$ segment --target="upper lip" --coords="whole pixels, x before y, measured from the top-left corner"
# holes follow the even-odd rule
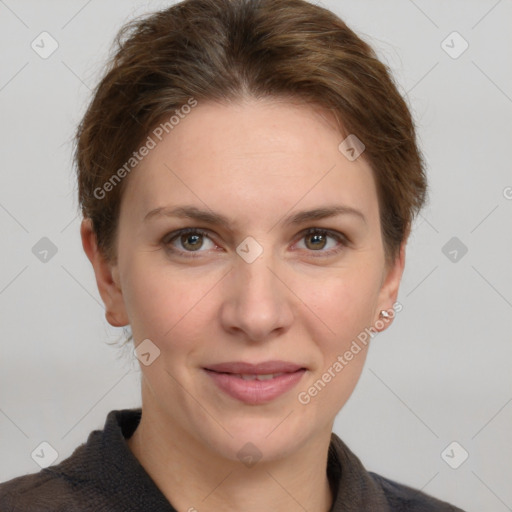
[[[291,373],[306,368],[301,365],[289,362],[277,360],[272,360],[254,364],[252,363],[238,361],[234,362],[227,362],[205,366],[205,369],[223,373],[258,375],[280,373]]]

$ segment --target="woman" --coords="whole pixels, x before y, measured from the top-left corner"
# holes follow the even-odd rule
[[[118,37],[119,47],[78,129],[76,153],[80,202],[84,217],[81,228],[83,247],[92,264],[109,323],[117,327],[130,325],[142,373],[142,409],[110,412],[103,431],[96,431],[67,459],[36,474],[19,477],[0,485],[0,510],[189,511],[393,511],[460,510],[421,492],[367,471],[332,429],[335,417],[355,389],[372,335],[387,328],[400,307],[397,298],[411,222],[425,200],[426,183],[412,119],[387,70],[368,46],[331,12],[301,0],[188,0],[125,27]]]

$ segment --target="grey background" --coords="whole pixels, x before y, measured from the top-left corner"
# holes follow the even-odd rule
[[[392,328],[374,339],[365,370],[353,395],[336,419],[335,430],[369,469],[454,503],[468,511],[512,511],[512,402],[511,347],[512,277],[512,187],[511,158],[512,98],[512,4],[511,0],[453,1],[325,1],[321,4],[335,11],[378,51],[380,57],[389,64],[416,117],[431,186],[430,201],[416,223],[408,248],[407,266],[399,298],[403,306]],[[100,77],[110,44],[119,27],[133,16],[172,4],[164,1],[28,1],[0,0],[0,133],[1,147],[0,230],[2,241],[0,276],[0,481],[40,470],[30,454],[45,440],[59,453],[55,464],[67,457],[95,429],[102,428],[109,410],[140,406],[140,369],[129,348],[121,350],[115,344],[124,331],[108,326],[90,265],[81,247],[71,140],[92,90]],[[43,30],[49,32],[60,47],[49,57],[43,60],[30,46]],[[440,455],[454,440],[469,453],[468,459],[455,470]],[[44,263],[32,252],[42,237],[47,237],[58,251]],[[462,48],[460,39],[447,38],[455,30],[470,44],[459,58],[453,58],[441,47],[444,39],[454,53]],[[447,452],[451,463],[460,462],[461,448]],[[455,246],[442,247],[455,236]],[[469,250],[462,257],[461,242]]]

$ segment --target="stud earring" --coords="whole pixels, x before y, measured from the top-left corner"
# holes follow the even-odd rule
[[[380,316],[385,319],[389,319],[390,318],[390,314],[385,310],[381,310],[380,312]]]

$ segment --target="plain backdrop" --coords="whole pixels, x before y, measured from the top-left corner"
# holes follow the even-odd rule
[[[512,170],[512,59],[512,1],[325,0],[320,4],[335,11],[374,48],[391,69],[416,118],[422,150],[428,163],[430,201],[415,224],[408,246],[407,263],[399,298],[404,307],[390,329],[373,340],[365,370],[353,395],[338,416],[334,429],[369,469],[451,502],[471,512],[512,510],[512,371],[511,319],[512,307]],[[92,430],[102,428],[108,411],[140,406],[140,370],[130,348],[121,349],[114,344],[124,333],[108,325],[90,265],[81,247],[71,139],[102,71],[115,34],[122,24],[136,15],[171,5],[169,1],[88,0],[56,1],[0,0],[0,230],[1,240],[0,295],[0,481],[40,470],[31,455],[41,442],[48,442],[58,453],[57,463],[70,455]],[[30,46],[45,31],[59,47],[45,59]],[[46,261],[42,261],[40,247],[46,248]]]

